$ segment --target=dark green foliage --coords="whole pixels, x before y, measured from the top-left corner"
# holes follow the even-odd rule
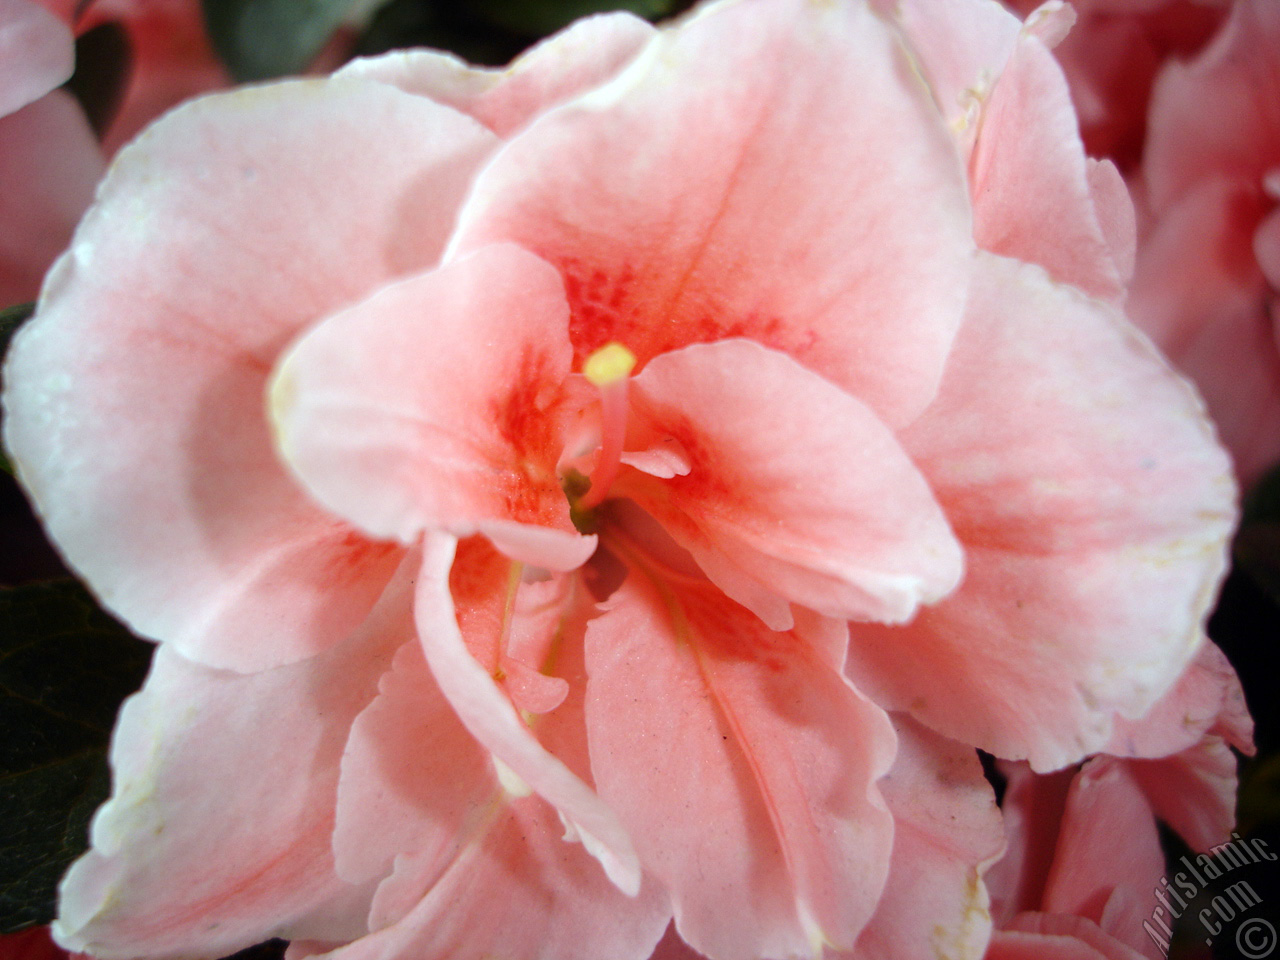
[[[676,15],[692,6],[692,0],[473,0],[451,3],[444,0],[392,0],[378,10],[358,42],[355,54],[371,55],[408,47],[429,47],[451,51],[470,63],[503,66],[531,45],[586,15],[611,11],[624,10],[654,21]]]
[[[35,307],[35,303],[23,303],[0,310],[0,358],[7,350],[10,339],[19,326],[33,315]]]
[[[1280,467],[1275,467],[1256,483],[1245,500],[1241,527],[1235,540],[1234,551],[1236,564],[1245,571],[1275,600],[1280,602]]]
[[[358,41],[354,53],[363,56],[378,55],[395,49],[426,47],[450,51],[472,64],[501,65],[510,61],[536,38],[496,28],[474,14],[469,4],[448,4],[426,0],[392,0],[377,12]]]
[[[110,790],[106,753],[119,704],[142,684],[150,661],[151,645],[137,639],[100,609],[80,584],[69,580],[0,590],[0,803],[0,934],[52,920],[57,882],[68,865],[87,847],[87,821]]]
[[[658,20],[671,15],[682,5],[676,0],[585,0],[472,0],[471,6],[475,13],[493,25],[514,32],[539,37],[558,31],[578,18],[605,11],[622,10],[650,20]]]
[[[32,316],[35,307],[35,303],[26,303],[9,307],[0,311],[0,362],[6,353],[12,336],[19,326]],[[0,446],[0,469],[12,475],[13,469],[5,451]]]
[[[353,5],[352,0],[203,0],[204,16],[214,48],[234,78],[241,81],[255,81],[301,72],[312,62],[342,22]]]

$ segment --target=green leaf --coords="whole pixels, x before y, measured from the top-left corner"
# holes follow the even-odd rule
[[[0,310],[0,361],[7,352],[11,338],[18,327],[33,315],[35,308],[35,303],[23,303]],[[9,474],[13,474],[13,469],[5,451],[0,446],[0,468]]]
[[[23,303],[0,310],[0,358],[6,353],[12,336],[21,325],[33,315],[35,308],[35,303]]]
[[[140,686],[150,663],[151,645],[138,639],[100,609],[82,586],[70,580],[0,590],[0,751],[0,934],[51,921],[54,915],[57,882],[69,864],[86,849],[88,818],[109,793],[108,742],[120,703]]]
[[[481,65],[505,65],[535,42],[563,28],[580,17],[603,12],[624,10],[652,20],[674,16],[690,8],[694,0],[470,0],[460,3],[449,0],[389,0],[378,8],[356,43],[354,54],[367,56],[407,47],[425,46],[451,51],[471,63]]]
[[[575,20],[591,14],[610,11],[626,11],[650,20],[655,20],[672,15],[679,7],[688,6],[676,0],[473,0],[471,7],[477,14],[502,28],[534,37],[541,37],[561,29]]]
[[[1242,522],[1234,543],[1234,558],[1238,566],[1243,570],[1276,601],[1280,603],[1280,465],[1261,477],[1244,500]]]
[[[202,0],[203,13],[214,48],[237,81],[262,80],[301,72],[312,62],[341,23],[353,5],[353,0]]]
[[[1280,522],[1280,463],[1265,473],[1248,491],[1243,504],[1243,525],[1263,522]]]
[[[1280,824],[1280,755],[1274,753],[1267,756],[1261,755],[1251,760],[1246,760],[1242,766],[1238,800],[1238,828],[1243,833],[1251,833],[1268,824]]]
[[[454,52],[470,64],[505,65],[530,44],[530,37],[503,30],[472,14],[468,5],[448,5],[428,0],[392,0],[378,9],[357,41],[354,51],[357,56],[371,56],[406,47],[426,47]]]

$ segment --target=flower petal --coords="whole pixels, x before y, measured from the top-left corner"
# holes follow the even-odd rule
[[[491,550],[477,549],[471,544],[459,555],[454,573],[456,540],[444,534],[428,534],[425,540],[424,562],[418,588],[416,615],[423,648],[435,679],[469,731],[522,781],[557,808],[619,888],[632,895],[640,888],[640,870],[631,842],[615,814],[578,775],[542,745],[489,672],[468,649],[478,638],[469,643],[464,635],[482,631],[501,618],[511,580],[511,563]],[[488,615],[496,606],[499,617]]]
[[[1108,755],[1150,759],[1166,757],[1196,745],[1211,728],[1220,726],[1231,734],[1236,746],[1243,751],[1252,752],[1252,723],[1236,671],[1219,648],[1206,638],[1196,658],[1187,668],[1175,686],[1142,717],[1134,720],[1117,717],[1111,740],[1105,750]]]
[[[337,73],[389,83],[409,93],[424,96],[466,113],[506,139],[550,108],[594,88],[616,75],[654,37],[654,28],[645,21],[624,11],[585,17],[526,51],[507,67],[499,70],[472,67],[453,55],[433,50],[396,51],[379,57],[356,59]]]
[[[625,344],[643,364],[661,352],[691,343],[744,335],[780,349],[851,390],[892,425],[911,419],[932,398],[961,310],[972,243],[963,173],[940,117],[889,28],[863,3],[817,4],[802,0],[765,0],[757,3],[712,5],[659,36],[617,80],[545,116],[507,145],[476,184],[450,255],[511,239],[555,265],[565,277],[577,363],[611,340]]]
[[[629,896],[614,888],[580,845],[562,839],[563,827],[553,807],[534,795],[520,799],[502,798],[480,814],[480,822],[456,858],[429,889],[420,887],[415,907],[400,920],[327,955],[325,960],[487,960],[494,957],[518,960],[647,960],[671,915],[660,889],[648,880],[637,896]]]
[[[564,447],[562,382],[569,372],[568,311],[559,277],[549,265],[511,244],[490,247],[435,271],[395,283],[312,329],[281,361],[271,387],[272,415],[281,452],[308,489],[322,504],[374,536],[412,541],[425,529],[444,529],[463,537],[485,528],[519,559],[561,570],[582,564],[594,547],[594,539],[576,533],[555,467]],[[521,538],[519,526],[534,528]]]
[[[718,555],[703,568],[729,595],[755,610],[773,629],[790,629],[790,614],[770,616],[770,608],[751,601],[757,592],[773,593],[829,616],[895,622],[909,620],[919,604],[938,601],[959,583],[963,562],[960,548],[929,488],[887,427],[864,404],[783,354],[743,339],[686,347],[654,358],[634,382],[632,409],[637,429],[673,442],[688,455],[688,474],[659,480],[637,477],[626,493],[652,513],[699,561]],[[728,565],[749,581],[744,588],[723,574]]]
[[[1136,262],[1137,230],[1135,205],[1124,180],[1117,167],[1109,160],[1096,160],[1089,157],[1087,168],[1088,184],[1095,214],[1120,282],[1127,287],[1132,279]]]
[[[333,844],[338,875],[353,883],[389,876],[399,857],[412,862],[412,870],[424,876],[441,873],[456,854],[471,815],[499,791],[488,755],[462,725],[430,674],[419,643],[411,641],[397,651],[390,671],[381,678],[378,695],[355,720],[342,758]]]
[[[69,252],[52,271],[36,316],[16,337],[5,372],[6,443],[54,541],[107,605],[142,635],[174,642],[185,655],[215,666],[254,670],[307,657],[339,640],[364,618],[400,557],[396,545],[372,544],[315,507],[278,463],[263,412],[264,385],[277,354],[300,329],[401,272],[423,270],[435,260],[472,173],[497,140],[472,120],[439,105],[372,82],[304,80],[253,88],[194,101],[170,114],[119,155]]]
[[[1004,856],[990,868],[986,877],[991,899],[991,912],[997,927],[1003,927],[1018,914],[1039,908],[1057,850],[1059,829],[1076,768],[1072,767],[1046,774],[1036,774],[1023,762],[1000,762],[997,768],[1007,783],[1001,807],[1008,842]]]
[[[1222,439],[1234,455],[1242,484],[1247,488],[1280,457],[1280,355],[1277,351],[1274,322],[1267,309],[1267,283],[1256,260],[1251,240],[1270,203],[1257,188],[1239,181],[1211,178],[1169,206],[1144,238],[1127,307],[1128,314],[1201,389]]]
[[[1209,733],[1193,746],[1165,759],[1130,762],[1131,774],[1142,787],[1156,815],[1180,835],[1194,851],[1202,851],[1226,842],[1236,822],[1235,814],[1238,782],[1237,759],[1231,748],[1220,734]]]
[[[69,78],[74,70],[74,42],[70,27],[42,5],[28,0],[0,0],[0,117],[4,117],[39,99]]]
[[[937,404],[902,435],[904,446],[925,473],[966,551],[966,579],[959,590],[900,629],[858,624],[850,651],[851,676],[879,703],[903,709],[945,734],[1007,758],[1028,758],[1037,770],[1055,769],[1103,747],[1109,738],[1112,714],[1139,715],[1170,687],[1195,652],[1225,564],[1224,542],[1236,518],[1230,469],[1193,392],[1120,317],[1107,307],[1052,283],[1036,268],[984,255],[968,313]]]
[[[381,946],[377,949],[411,949],[409,956],[417,960],[421,942],[449,960],[462,956],[530,956],[555,960],[568,956],[595,960],[599,956],[643,957],[671,915],[666,896],[651,878],[644,881],[638,896],[629,897],[610,883],[577,840],[582,838],[561,814],[556,823],[547,804],[538,798],[515,799],[506,793],[475,809],[463,834],[459,836],[456,858],[440,873],[429,859],[397,858],[395,872],[379,886],[370,917],[374,931],[398,921],[399,929],[385,933],[386,940],[406,947]],[[535,719],[538,740],[580,777],[590,777],[585,725],[585,670],[581,640],[581,621],[588,608],[578,603],[554,653],[557,674],[571,680],[568,699],[548,715]],[[518,618],[511,631],[511,648],[527,657],[534,646],[529,627],[540,618],[535,614]],[[482,924],[459,916],[459,899],[485,916]],[[521,607],[532,584],[525,583],[515,601]],[[493,914],[495,902],[508,908],[501,918]],[[483,610],[468,606],[468,616],[483,615]],[[479,929],[492,932],[493,939],[476,935]]]
[[[971,165],[975,239],[983,250],[1043,265],[1056,280],[1073,284],[1091,295],[1117,303],[1124,299],[1124,284],[1097,215],[1089,172],[1065,76],[1051,52],[1034,36],[1022,34],[985,107]]]
[[[1159,210],[1185,194],[1204,178],[1219,175],[1259,185],[1268,169],[1280,161],[1280,99],[1280,7],[1269,0],[1241,0],[1231,5],[1230,16],[1209,46],[1195,59],[1187,63],[1171,59],[1157,79],[1148,114],[1148,137],[1143,163],[1144,178],[1154,207]]]
[[[1057,279],[1077,285],[1093,295],[1119,302],[1131,265],[1133,212],[1126,188],[1113,166],[1086,159],[1077,130],[1077,118],[1065,76],[1047,47],[1075,19],[1072,10],[1042,6],[1023,24],[1002,6],[982,0],[904,0],[895,11],[969,164],[976,240],[984,250],[1044,265]]]
[[[113,741],[114,796],[93,819],[90,850],[63,879],[55,933],[63,946],[108,959],[224,955],[275,936],[339,941],[363,934],[372,888],[345,884],[335,873],[331,845],[340,760],[352,721],[376,695],[378,678],[389,668],[393,651],[413,637],[411,606],[415,563],[409,559],[368,620],[349,639],[306,661],[244,676],[187,661],[170,646],[160,646],[144,690],[125,703]]]
[[[1150,916],[1152,891],[1159,889],[1159,881],[1166,868],[1152,807],[1132,775],[1130,763],[1103,756],[1088,761],[1071,782],[1061,823],[1055,857],[1046,883],[1041,908],[1046,912],[1092,919],[1105,932],[1138,950],[1151,944],[1141,926],[1143,915]],[[1118,917],[1113,906],[1117,892],[1129,905],[1128,917]]]
[[[915,57],[949,126],[960,134],[961,141],[968,146],[963,155],[968,159],[977,130],[978,108],[990,94],[992,85],[1001,75],[1019,39],[1023,25],[1017,16],[1000,4],[979,0],[900,0],[892,10],[908,39]]]
[[[660,586],[635,571],[610,600],[607,612],[587,625],[587,718],[592,770],[601,794],[628,825],[645,866],[669,888],[681,938],[714,960],[812,957],[826,944],[847,950],[872,913],[887,874],[893,826],[874,783],[891,765],[895,737],[885,715],[852,688],[801,633],[773,633],[710,585]],[[751,911],[725,911],[725,903],[751,904]]]
[[[906,717],[894,717],[899,749],[893,767],[879,784],[894,819],[894,845],[888,881],[873,918],[860,935],[853,955],[862,960],[932,960],[941,956],[965,960],[981,958],[991,930],[987,891],[981,879],[987,865],[1004,851],[1005,841],[1001,815],[975,750],[941,737]]]
[[[1004,928],[1083,938],[1108,957],[1137,957],[1142,950],[1153,960],[1161,960],[1142,924],[1152,913],[1152,896],[1165,865],[1151,807],[1132,774],[1134,764],[1109,757],[1095,757],[1078,770],[1068,769],[1047,775],[1034,775],[1025,764],[1001,764],[1009,782],[1003,806],[1010,837],[1009,853],[989,872],[996,923]],[[1034,940],[1015,940],[1034,955]]]

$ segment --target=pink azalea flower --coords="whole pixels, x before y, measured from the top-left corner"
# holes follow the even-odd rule
[[[229,79],[208,46],[198,0],[97,0],[77,18],[77,5],[69,0],[3,0],[0,9],[0,175],[7,188],[0,194],[0,218],[6,226],[0,239],[0,303],[9,304],[34,299],[44,273],[69,242],[75,225],[89,204],[110,155],[158,115],[187,97],[228,85]],[[129,74],[115,114],[99,142],[78,104],[65,92],[53,90],[72,74],[74,55],[72,26],[78,34],[109,22],[121,25],[130,48]]]
[[[75,43],[69,26],[53,12],[33,0],[1,0],[0,5],[0,180],[7,186],[0,193],[0,223],[0,303],[7,304],[33,299],[45,270],[68,243],[76,223],[92,198],[93,188],[105,168],[102,156],[82,111],[69,94],[54,90],[72,74]]]
[[[1168,61],[1191,58],[1205,46],[1225,18],[1231,0],[1072,0],[1077,22],[1054,51],[1067,74],[1086,149],[1091,156],[1111,158],[1127,174],[1137,171],[1145,141],[1148,109],[1155,78]],[[1024,16],[1031,14],[1043,0],[1008,0],[1007,5]]]
[[[6,116],[35,101],[63,82],[71,75],[74,59],[73,39],[70,30],[56,15],[32,0],[5,0],[0,7],[0,49],[4,55],[0,62],[0,116]]]
[[[1040,777],[1021,764],[1006,766],[1008,785],[1003,807],[1010,844],[1007,855],[988,872],[997,931],[986,956],[991,960],[1049,957],[1098,958],[1102,960],[1161,960],[1166,956],[1170,925],[1180,909],[1160,893],[1168,884],[1168,872],[1156,827],[1157,816],[1176,830],[1194,851],[1205,851],[1231,841],[1236,791],[1236,760],[1231,748],[1253,754],[1252,726],[1237,677],[1221,651],[1209,642],[1175,687],[1140,721],[1120,721],[1107,752],[1080,766]]]
[[[1280,129],[1273,111],[1255,108],[1280,96],[1275,77],[1280,38],[1274,2],[1260,0],[1076,0],[1077,22],[1055,51],[1068,77],[1089,154],[1112,159],[1125,172],[1138,198],[1143,242],[1126,310],[1201,390],[1246,486],[1280,458],[1280,359],[1275,342],[1276,290],[1280,280],[1280,232],[1275,215],[1280,165]],[[1009,5],[1026,14],[1036,5],[1030,0],[1015,0]]]
[[[1159,76],[1152,99],[1142,178],[1146,226],[1129,305],[1131,315],[1201,388],[1244,483],[1250,483],[1280,458],[1280,350],[1276,346],[1280,277],[1280,113],[1262,106],[1280,101],[1280,7],[1268,0],[1239,0],[1213,43],[1191,62],[1168,64]]]
[[[430,51],[357,62],[326,80],[298,80],[205,98],[173,112],[120,154],[6,366],[6,442],[53,538],[106,604],[160,647],[144,690],[124,706],[113,746],[114,796],[93,821],[92,848],[63,881],[57,937],[107,960],[227,952],[274,935],[290,938],[292,957],[648,957],[665,935],[716,960],[837,954],[933,956],[939,915],[946,940],[976,956],[987,936],[982,871],[1001,845],[974,746],[1046,771],[1081,760],[1159,700],[1197,652],[1234,516],[1234,485],[1195,396],[1119,313],[1133,224],[1118,176],[1084,159],[1062,77],[1040,35],[983,1],[1010,31],[941,49],[908,4],[891,17],[860,1],[748,0],[711,4],[662,32],[624,14],[585,20],[502,71],[477,71]],[[970,67],[999,80],[970,103],[955,103]]]

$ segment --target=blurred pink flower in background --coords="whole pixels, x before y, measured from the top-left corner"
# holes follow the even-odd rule
[[[1023,764],[1003,764],[1008,783],[1002,807],[1010,850],[988,873],[996,928],[987,956],[992,959],[1089,956],[1086,947],[1105,960],[1161,960],[1166,954],[1170,927],[1180,911],[1162,904],[1157,895],[1169,873],[1156,827],[1157,817],[1178,832],[1193,851],[1205,851],[1229,841],[1235,821],[1236,761],[1231,748],[1253,754],[1252,725],[1235,672],[1217,647],[1209,643],[1171,691],[1142,720],[1121,722],[1107,750],[1080,766],[1045,775],[1034,774]],[[1147,931],[1144,921],[1164,938],[1164,947]]]
[[[4,0],[0,5],[0,180],[6,185],[0,196],[0,302],[6,305],[34,299],[45,271],[70,240],[72,229],[88,206],[107,159],[155,117],[189,96],[228,85],[229,79],[213,55],[205,32],[198,0],[96,0],[76,17],[77,5],[71,0]],[[107,24],[119,24],[129,48],[129,70],[110,120],[99,139],[72,95],[56,88],[71,76],[75,57],[73,36]]]
[[[1231,0],[1071,0],[1076,24],[1054,50],[1067,74],[1086,149],[1091,156],[1111,158],[1126,175],[1137,169],[1144,145],[1148,107],[1155,77],[1168,62],[1192,56],[1204,47],[1226,17]],[[1041,6],[1043,0],[1011,0],[1007,5],[1025,17]]]
[[[106,163],[81,108],[69,94],[53,89],[72,75],[75,43],[70,28],[51,11],[31,0],[1,0],[0,5],[0,179],[6,184],[0,195],[0,299],[5,305],[33,299],[46,269],[66,246],[74,227],[89,202]]]
[[[1280,458],[1280,293],[1280,27],[1280,5],[1268,0],[1239,0],[1211,44],[1192,61],[1168,63],[1159,75],[1152,98],[1139,190],[1142,230],[1140,254],[1129,303],[1130,315],[1200,387],[1246,487]]]
[[[1088,152],[1118,163],[1137,199],[1140,245],[1127,313],[1200,388],[1246,488],[1280,458],[1280,350],[1277,346],[1277,288],[1280,284],[1280,108],[1280,4],[1263,0],[1077,0],[1076,23],[1055,51],[1067,74]],[[1029,0],[1013,0],[1010,6],[1027,15],[1037,6]]]

